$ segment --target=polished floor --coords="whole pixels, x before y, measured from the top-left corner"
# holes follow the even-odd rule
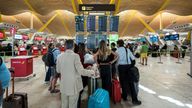
[[[111,102],[111,108],[131,108],[129,107],[138,108],[192,108],[192,78],[187,75],[188,72],[189,74],[190,68],[190,64],[189,59],[187,56],[186,58],[179,61],[181,63],[175,63],[179,60],[171,57],[162,57],[163,64],[157,63],[159,62],[159,58],[153,58],[149,57],[148,65],[143,67],[140,63],[139,65],[139,60],[137,60],[137,67],[139,68],[140,72],[140,87],[139,98],[142,102],[142,105],[138,106],[133,106],[130,101],[126,102],[122,102],[115,105]],[[36,75],[36,77],[31,78],[27,80],[16,79],[15,90],[19,92],[27,92],[28,96],[29,108],[59,108],[61,107],[60,103],[61,103],[60,99],[59,94],[50,94],[48,91],[48,87],[49,86],[44,83],[45,72],[45,68],[40,56],[39,58],[34,58],[34,72]],[[7,63],[8,67],[11,64]]]

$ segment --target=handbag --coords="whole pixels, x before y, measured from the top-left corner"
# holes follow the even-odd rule
[[[93,55],[92,55],[88,53],[84,55],[84,64],[94,64],[95,62]]]

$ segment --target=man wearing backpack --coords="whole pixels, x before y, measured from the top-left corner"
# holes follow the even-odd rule
[[[51,68],[51,78],[52,76],[50,83],[51,81],[50,88],[49,86],[50,93],[56,93],[60,91],[56,89],[55,89],[57,81],[57,80],[59,77],[59,75],[56,71],[56,63],[58,55],[62,54],[61,53],[59,48],[60,46],[59,42],[58,44],[57,42],[55,49],[54,47],[52,51],[53,55],[54,64]]]

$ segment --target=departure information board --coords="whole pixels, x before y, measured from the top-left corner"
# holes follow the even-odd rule
[[[84,16],[75,16],[75,22],[76,28],[76,32],[84,32]]]
[[[118,25],[119,27],[119,16],[110,16],[110,32],[118,32],[118,27],[119,29]]]
[[[99,32],[106,32],[107,30],[107,16],[99,16],[98,26],[99,28]]]
[[[95,31],[95,24],[96,20],[95,16],[93,16],[91,15],[87,17],[87,30],[88,32]]]

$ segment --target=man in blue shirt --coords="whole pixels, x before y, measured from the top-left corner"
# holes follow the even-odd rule
[[[57,78],[58,80],[59,75],[56,71],[56,63],[58,55],[62,54],[61,53],[59,48],[60,46],[59,42],[58,44],[57,42],[55,49],[54,47],[52,51],[55,65],[49,68],[51,68],[51,78],[52,76],[50,83],[51,81],[50,88],[49,89],[51,93],[56,93],[60,91],[56,89],[55,88],[57,82]]]
[[[0,87],[3,87],[1,88],[0,89],[2,89],[2,91],[0,91],[1,92],[0,95],[0,108],[2,107],[3,97],[4,92],[5,88],[7,88],[9,85],[10,77],[10,73],[6,66],[1,57],[0,58],[0,85],[1,83]]]
[[[124,47],[124,41],[122,40],[118,40],[117,43],[118,48],[116,52],[118,55],[118,59],[117,64],[118,62],[118,67],[120,83],[122,88],[122,97],[124,101],[127,101],[128,91],[129,91],[128,89],[130,88],[132,100],[132,103],[135,105],[140,105],[141,103],[142,102],[138,100],[136,91],[133,79],[133,77],[130,71],[130,68],[134,66],[135,64],[135,58],[132,53],[129,49]]]

